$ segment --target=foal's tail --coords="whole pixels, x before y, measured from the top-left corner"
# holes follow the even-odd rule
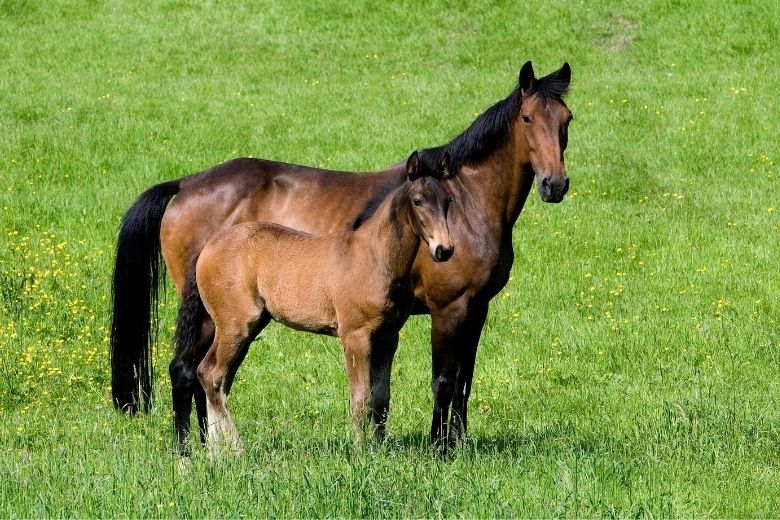
[[[160,274],[164,270],[160,250],[160,226],[167,204],[179,192],[180,182],[176,180],[154,186],[143,193],[124,215],[118,237],[112,289],[113,301],[110,353],[112,376],[112,393],[114,405],[121,410],[134,415],[141,408],[147,413],[151,405],[152,395],[152,366],[151,347],[157,328],[157,308]]]

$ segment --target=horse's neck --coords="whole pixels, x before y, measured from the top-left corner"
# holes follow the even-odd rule
[[[527,152],[519,146],[525,141],[522,135],[518,136],[513,135],[508,142],[478,164],[463,166],[461,170],[452,180],[450,184],[451,189],[459,192],[458,198],[461,202],[465,216],[469,219],[478,219],[499,229],[511,228],[517,220],[529,194],[533,181],[533,173],[527,162]]]
[[[381,264],[385,269],[384,273],[391,281],[409,274],[419,243],[419,238],[412,229],[411,209],[407,194],[408,190],[406,185],[402,185],[388,196],[379,207],[373,216],[352,233],[360,240],[352,241],[360,247],[370,248],[375,258],[381,259]],[[366,251],[355,251],[355,254],[361,254],[365,255]]]

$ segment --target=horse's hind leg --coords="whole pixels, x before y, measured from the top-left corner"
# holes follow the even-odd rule
[[[213,344],[199,365],[197,373],[205,394],[208,420],[208,445],[213,455],[221,446],[226,441],[234,453],[241,453],[241,447],[235,423],[226,406],[227,397],[237,370],[245,356],[252,340],[270,322],[270,315],[263,310],[257,313],[249,313],[235,312],[229,317],[230,321],[223,323],[218,320]],[[243,314],[247,319],[240,319]]]
[[[390,381],[392,364],[398,343],[398,333],[394,332],[373,343],[370,357],[371,373],[372,415],[374,426],[374,437],[378,440],[383,440],[385,436],[386,422],[388,417],[390,400]]]
[[[197,341],[183,352],[177,352],[169,367],[174,417],[174,427],[179,455],[188,456],[187,441],[190,429],[190,418],[193,396],[195,401],[201,442],[205,444],[206,426],[207,428],[205,394],[197,377],[196,370],[212,342],[214,337],[214,323],[205,312]]]
[[[174,430],[178,451],[181,456],[188,456],[187,440],[190,428],[190,418],[193,395],[196,400],[198,416],[201,427],[201,440],[204,441],[205,398],[196,374],[196,369],[212,342],[214,334],[214,323],[206,312],[201,299],[195,279],[194,265],[190,271],[184,285],[177,323],[176,336],[176,354],[169,366],[169,374],[171,381],[172,402],[174,414]]]

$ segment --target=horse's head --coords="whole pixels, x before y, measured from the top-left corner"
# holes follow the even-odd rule
[[[407,161],[407,176],[409,183],[408,194],[413,224],[416,233],[428,246],[429,251],[434,261],[441,262],[448,260],[453,255],[454,247],[447,223],[447,213],[451,198],[439,180],[451,177],[449,166],[449,155],[445,152],[437,164],[432,165],[415,150]]]
[[[569,183],[564,162],[564,152],[567,146],[568,125],[572,119],[572,114],[563,100],[571,80],[571,70],[567,62],[562,68],[540,79],[535,78],[532,64],[529,60],[522,67],[519,76],[519,85],[521,100],[520,111],[515,124],[519,133],[526,141],[528,153],[528,162],[535,175],[540,196],[543,201],[557,203],[561,201],[568,190]]]

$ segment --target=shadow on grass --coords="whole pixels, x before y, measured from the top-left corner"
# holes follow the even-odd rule
[[[449,460],[462,457],[498,456],[518,458],[550,455],[603,453],[607,451],[614,453],[617,441],[606,434],[579,431],[567,421],[543,426],[537,426],[521,431],[509,431],[505,434],[472,434],[458,442],[445,458]],[[438,458],[438,453],[432,447],[427,433],[422,431],[395,435],[391,431],[381,444],[369,439],[365,445],[356,445],[350,437],[331,432],[323,433],[324,437],[314,438],[296,438],[284,432],[248,439],[247,447],[252,451],[261,452],[267,450],[299,452],[323,456],[351,458],[356,455],[368,453],[389,456],[403,455]]]

